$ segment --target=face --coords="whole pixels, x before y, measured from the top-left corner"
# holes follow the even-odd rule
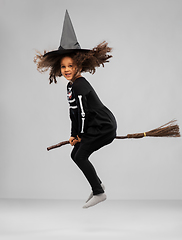
[[[76,71],[76,67],[73,62],[73,59],[70,57],[66,57],[68,56],[64,57],[61,61],[61,72],[64,77],[68,80],[70,81],[74,79],[72,78],[78,77],[79,74],[78,73],[75,77]]]

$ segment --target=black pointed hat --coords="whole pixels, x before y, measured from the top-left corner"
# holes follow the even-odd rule
[[[87,52],[91,50],[87,49],[81,49],[80,45],[77,40],[75,32],[70,18],[67,9],[66,11],[63,26],[62,34],[59,48],[57,49],[59,50],[52,51],[45,54],[44,56],[56,57],[57,56],[68,53],[80,51],[84,51]]]

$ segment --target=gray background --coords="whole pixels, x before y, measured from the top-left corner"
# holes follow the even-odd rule
[[[59,45],[65,11],[68,10],[75,29],[78,40],[82,48],[92,48],[105,39],[113,49],[113,58],[110,63],[98,69],[95,75],[84,74],[94,87],[104,103],[116,116],[118,124],[118,135],[147,131],[160,126],[174,118],[178,120],[179,125],[182,126],[181,97],[182,57],[182,1],[172,0],[114,0],[110,2],[94,0],[90,1],[79,0],[75,1],[11,0],[0,0],[0,28],[1,32],[0,45],[0,57],[1,65],[0,78],[1,82],[0,95],[1,120],[0,125],[1,150],[0,155],[0,198],[84,199],[91,189],[81,173],[70,158],[71,145],[47,152],[46,147],[70,137],[70,122],[68,114],[68,105],[66,97],[66,88],[67,80],[60,78],[57,84],[48,85],[48,73],[40,74],[36,69],[33,59],[36,50],[42,51],[56,49]],[[182,192],[181,188],[182,180],[182,138],[145,138],[137,140],[116,140],[110,145],[93,154],[91,160],[106,186],[107,194],[110,199],[182,199]]]

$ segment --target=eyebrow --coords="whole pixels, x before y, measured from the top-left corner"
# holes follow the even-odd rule
[[[69,63],[68,65],[73,65],[73,63]],[[61,66],[65,66],[65,64],[61,64]]]

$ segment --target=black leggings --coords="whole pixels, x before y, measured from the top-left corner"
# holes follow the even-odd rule
[[[98,144],[94,146],[87,138],[86,142],[84,139],[79,143],[76,144],[73,149],[71,155],[71,157],[83,173],[87,179],[92,188],[93,194],[93,195],[97,195],[104,192],[103,188],[101,187],[101,183],[102,183],[98,176],[94,167],[88,158],[93,152],[106,145],[112,142],[114,138],[111,138],[110,136],[110,138],[101,144],[101,142],[100,141],[98,146]]]

